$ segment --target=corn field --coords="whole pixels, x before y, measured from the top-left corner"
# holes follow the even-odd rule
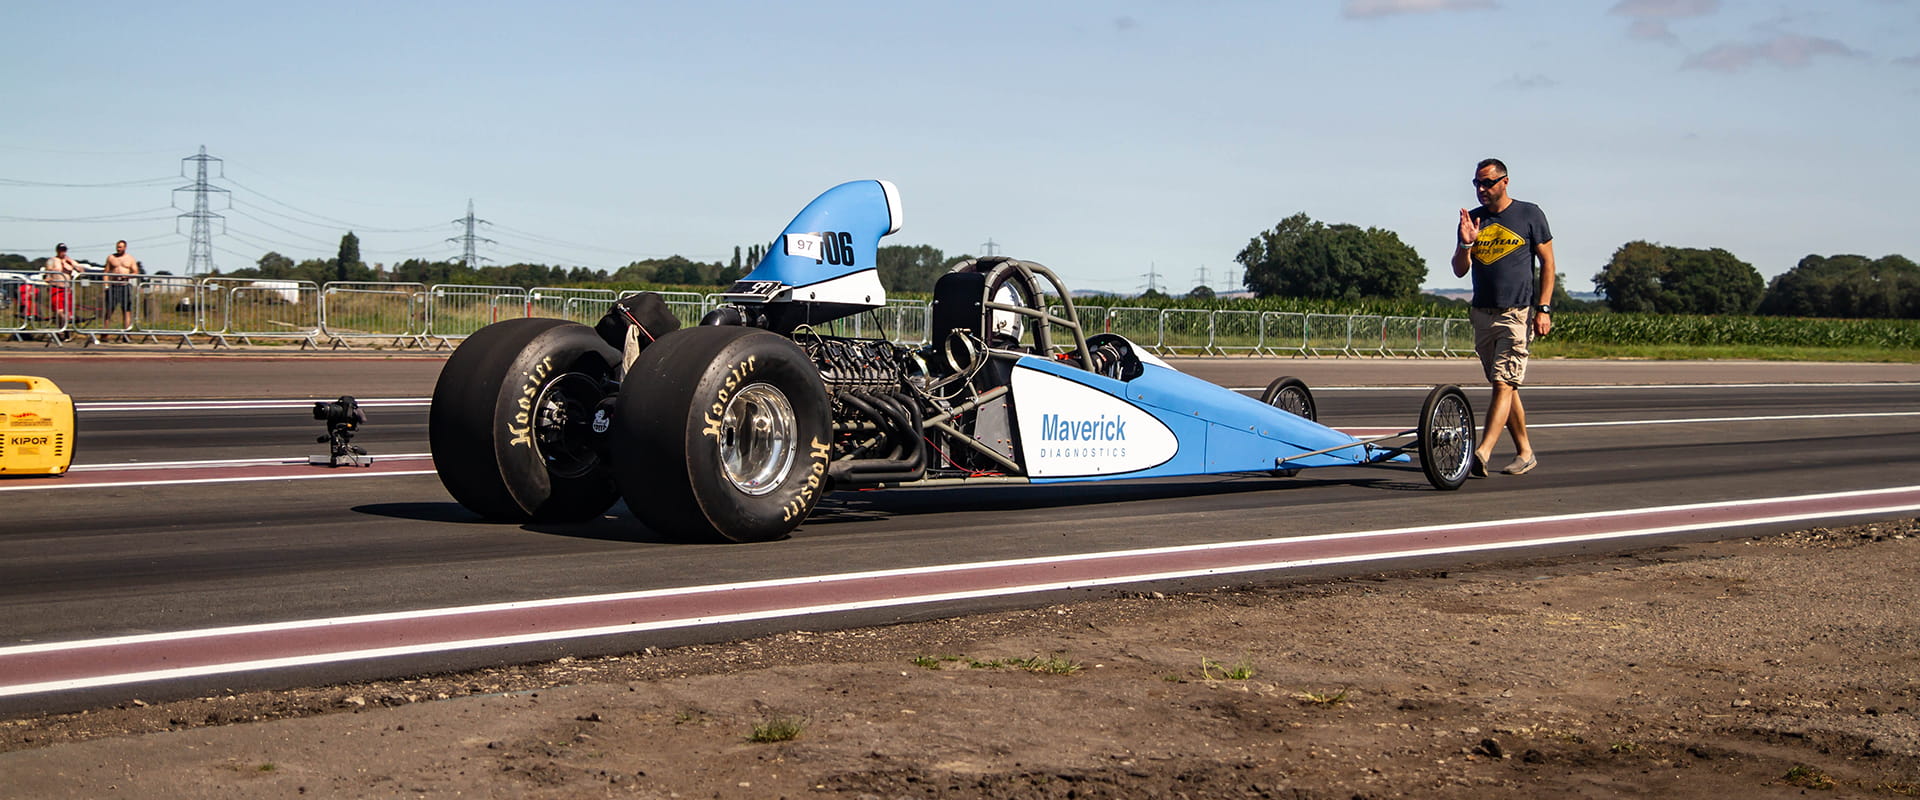
[[[1855,320],[1743,316],[1709,316],[1590,313],[1555,314],[1553,337],[1562,341],[1586,344],[1793,347],[1860,347],[1894,349],[1920,349],[1920,320]]]

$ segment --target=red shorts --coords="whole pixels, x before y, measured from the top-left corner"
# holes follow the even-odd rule
[[[70,297],[68,288],[64,285],[56,284],[49,284],[48,291],[50,311],[71,313]]]

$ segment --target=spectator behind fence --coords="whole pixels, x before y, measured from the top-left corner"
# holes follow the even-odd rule
[[[142,271],[138,261],[127,253],[127,241],[118,240],[114,254],[106,259],[106,314],[110,315],[116,309],[121,312],[122,330],[131,330],[133,326],[132,318],[133,296],[136,278]],[[129,337],[123,334],[122,341],[130,341]]]
[[[47,260],[41,270],[48,287],[48,302],[51,307],[52,317],[58,329],[64,329],[71,324],[74,306],[71,291],[72,277],[83,273],[85,269],[68,255],[68,247],[64,242],[56,245],[56,254]]]

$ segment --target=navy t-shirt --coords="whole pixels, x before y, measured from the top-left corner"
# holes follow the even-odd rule
[[[1534,247],[1551,242],[1552,236],[1544,212],[1535,204],[1514,199],[1504,211],[1495,213],[1482,205],[1469,213],[1480,226],[1478,238],[1471,252],[1473,292],[1472,306],[1480,308],[1508,308],[1533,306],[1538,299],[1534,275]]]

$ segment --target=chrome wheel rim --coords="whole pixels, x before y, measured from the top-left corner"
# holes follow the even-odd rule
[[[1281,391],[1275,399],[1274,405],[1282,410],[1303,418],[1312,419],[1307,412],[1307,404],[1305,395],[1296,389],[1290,387]]]
[[[1429,450],[1443,467],[1442,472],[1450,478],[1463,477],[1470,465],[1470,448],[1473,441],[1472,419],[1467,415],[1466,406],[1456,396],[1447,396],[1435,405],[1431,421],[1431,435],[1434,440]]]
[[[729,399],[721,415],[719,450],[723,472],[728,482],[738,490],[750,496],[762,496],[777,489],[787,476],[795,459],[796,420],[792,405],[784,393],[770,384],[756,383],[742,388]]]

